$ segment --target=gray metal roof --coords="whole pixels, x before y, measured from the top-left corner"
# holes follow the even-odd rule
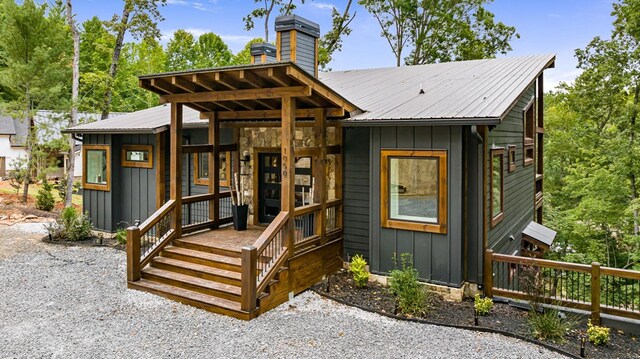
[[[528,236],[548,246],[551,246],[557,234],[557,232],[546,227],[533,221],[529,223],[529,224],[523,232],[523,234]]]
[[[147,109],[120,115],[116,117],[77,126],[63,131],[65,133],[129,133],[133,132],[140,133],[156,133],[164,130],[170,125],[170,105],[165,104]],[[183,123],[185,128],[192,126],[206,126],[208,121],[199,119],[199,112],[187,107],[183,107]]]
[[[27,120],[19,119],[14,119],[14,124],[16,132],[11,139],[11,145],[13,146],[22,147],[26,146],[27,142],[27,138],[29,133],[29,123]]]
[[[0,116],[0,135],[15,135],[16,133],[13,118],[4,116]]]
[[[555,59],[555,54],[466,61],[386,68],[329,72],[319,74],[320,80],[365,112],[344,121],[352,123],[362,122],[409,121],[424,121],[433,122],[472,119],[477,123],[484,121],[496,122],[503,118],[515,103],[518,98],[545,68],[552,66]],[[425,94],[419,94],[422,86]]]

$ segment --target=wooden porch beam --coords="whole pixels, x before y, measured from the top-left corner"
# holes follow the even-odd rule
[[[156,134],[155,161],[156,161],[156,210],[163,206],[165,202],[165,137],[166,133],[163,132]]]
[[[302,83],[312,88],[316,93],[330,102],[338,105],[346,110],[350,112],[359,110],[358,108],[352,105],[347,101],[334,93],[327,87],[322,85],[316,81],[310,79],[306,73],[304,73],[296,68],[290,66],[286,68],[286,73],[289,77],[293,78]]]
[[[326,202],[327,198],[326,163],[327,154],[326,139],[326,112],[322,109],[317,109],[315,113],[314,126],[314,144],[319,150],[319,155],[313,158],[314,164],[312,169],[314,181],[314,203],[319,203],[321,206],[320,214],[316,216],[316,234],[320,236],[320,244],[326,244]]]
[[[173,75],[171,83],[175,86],[189,92],[193,93],[200,92],[200,88],[204,88],[206,90],[211,90],[206,87],[198,85],[194,82],[190,82],[180,77],[174,76]],[[217,106],[218,106],[228,111],[233,111],[233,109],[218,102],[212,102]]]
[[[172,226],[176,234],[176,238],[181,238],[182,234],[182,132],[183,110],[183,105],[179,103],[171,103],[170,148],[171,153],[170,160],[170,199],[175,200],[174,214],[172,218]]]
[[[294,98],[292,97],[310,96],[312,91],[310,86],[295,86],[292,87],[258,89],[235,90],[197,93],[173,94],[161,95],[161,99],[166,102],[184,103],[187,102],[193,103],[204,102],[231,101],[251,100],[262,99],[275,99],[285,97]]]
[[[209,80],[202,75],[194,74],[192,77],[192,81],[202,87],[209,91],[216,91],[215,87],[211,85],[210,80]],[[253,107],[247,105],[240,102],[233,101],[232,103],[233,103],[245,109],[251,110],[252,108]],[[207,118],[209,117],[204,117]]]
[[[220,151],[220,123],[217,119],[215,113],[214,113],[209,116],[208,133],[209,146],[211,149],[208,158],[209,175],[208,182],[208,192],[214,195],[213,201],[209,201],[209,219],[214,223],[213,228],[219,227],[219,184],[219,170],[220,160],[219,155]]]
[[[281,110],[249,110],[247,111],[221,112],[217,113],[219,121],[249,120],[262,119],[281,119]],[[314,118],[317,109],[296,109],[296,119],[305,118]],[[332,118],[345,117],[345,111],[341,108],[325,108],[326,117]],[[200,115],[200,119],[207,119],[209,114],[205,112]]]
[[[239,88],[232,82],[236,79],[231,79],[229,75],[224,73],[215,73],[214,77],[215,81],[223,85],[231,90],[239,90]],[[257,103],[270,109],[274,109],[277,108],[263,101],[257,100],[253,100]],[[243,107],[249,110],[254,109],[254,107],[244,104],[240,103]]]
[[[198,153],[202,153],[213,152],[213,145],[211,144],[202,144],[200,145],[182,145],[182,153],[187,154]]]
[[[284,233],[284,243],[286,243],[289,250],[289,256],[293,256],[294,252],[295,234],[294,222],[295,204],[295,150],[294,146],[295,134],[295,121],[296,99],[289,96],[283,96],[282,101],[281,147],[281,211],[289,212],[291,215],[286,222]]]

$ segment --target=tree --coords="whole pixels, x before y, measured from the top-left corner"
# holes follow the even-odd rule
[[[332,12],[332,29],[320,38],[319,47],[318,61],[321,68],[326,69],[328,64],[332,60],[332,56],[335,51],[341,51],[342,45],[342,37],[350,35],[352,29],[348,27],[355,17],[357,12],[350,13],[350,8],[352,4],[352,0],[348,0],[344,10],[341,14],[336,7],[333,7]]]
[[[257,19],[264,19],[265,42],[269,42],[269,19],[274,9],[278,9],[281,16],[282,15],[290,15],[296,7],[296,5],[293,0],[254,0],[255,3],[263,3],[259,7],[253,10],[243,18],[245,25],[245,30],[249,31],[255,27],[254,20]],[[304,0],[300,0],[300,3],[304,4]]]
[[[387,41],[396,58],[396,66],[400,66],[403,60],[408,65],[476,59],[493,57],[499,53],[505,53],[511,50],[510,42],[513,36],[519,37],[514,28],[494,20],[494,14],[488,11],[483,6],[492,0],[358,0],[374,17],[380,26],[382,35]],[[404,57],[408,49],[410,54]]]
[[[196,54],[195,39],[193,35],[185,30],[180,29],[174,32],[173,36],[168,43],[166,53],[167,54],[166,61],[167,61],[166,68],[169,71],[177,71],[190,69],[194,67],[196,60]]]
[[[82,111],[94,112],[98,111],[102,108],[104,96],[109,82],[109,70],[111,62],[113,48],[115,45],[115,37],[108,32],[103,22],[97,16],[83,22],[81,26],[80,41],[80,89],[79,91],[81,100],[79,106]]]
[[[196,48],[197,53],[194,68],[208,68],[226,66],[230,64],[233,55],[224,41],[221,37],[213,33],[210,32],[200,35],[197,41]]]
[[[160,39],[160,33],[155,22],[164,20],[159,11],[158,5],[164,5],[167,0],[124,0],[123,10],[121,15],[114,15],[112,19],[107,23],[107,28],[111,30],[115,37],[115,43],[113,48],[112,57],[109,69],[109,82],[107,85],[103,100],[101,117],[104,121],[109,115],[111,105],[113,86],[116,77],[125,35],[128,31],[135,39],[146,38]]]
[[[62,105],[60,98],[64,98],[65,90],[65,80],[68,76],[68,54],[66,50],[70,48],[61,7],[49,8],[46,4],[38,5],[32,0],[25,0],[20,6],[11,0],[5,0],[0,3],[0,34],[0,47],[6,67],[0,69],[0,83],[15,95],[15,99],[5,104],[7,111],[14,117],[28,122],[29,129],[26,141],[26,148],[28,153],[26,174],[24,179],[22,199],[26,204],[30,177],[34,164],[32,151],[37,143],[34,116],[37,109],[47,107],[54,110]]]
[[[80,37],[76,23],[73,17],[72,0],[66,0],[66,19],[72,35],[73,41],[72,81],[72,92],[70,117],[68,127],[73,127],[77,125],[78,121],[78,101],[79,85]],[[66,170],[66,190],[64,203],[65,207],[72,205],[72,195],[74,178],[73,174],[75,169],[75,140],[72,135],[68,135],[69,147],[69,151],[68,162]]]
[[[235,54],[231,60],[230,65],[246,65],[251,63],[251,45],[255,44],[264,43],[264,39],[260,38],[254,38],[248,42],[242,50]]]

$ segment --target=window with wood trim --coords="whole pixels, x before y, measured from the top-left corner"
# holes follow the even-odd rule
[[[123,167],[149,168],[153,168],[153,149],[151,145],[123,145],[121,152],[121,163]]]
[[[83,189],[93,190],[110,191],[110,177],[111,173],[110,152],[110,145],[83,145]]]
[[[508,172],[514,172],[516,169],[516,146],[514,145],[509,145],[508,148]]]
[[[198,153],[194,154],[194,183],[197,185],[208,185],[209,175],[209,166],[208,157],[209,153]],[[220,152],[219,169],[220,169],[219,176],[219,186],[228,187],[230,186],[231,172],[231,152]]]
[[[504,148],[496,148],[491,149],[490,162],[490,191],[489,195],[491,220],[491,226],[492,228],[500,222],[501,222],[504,217],[504,170],[503,166],[504,162]]]
[[[382,227],[436,233],[447,233],[447,152],[443,150],[381,150],[381,223]]]
[[[523,133],[523,162],[524,166],[528,166],[534,163],[534,147],[535,125],[535,102],[533,97],[523,112],[523,126],[524,124]]]

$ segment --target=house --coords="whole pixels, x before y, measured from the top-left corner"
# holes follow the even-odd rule
[[[317,73],[318,26],[297,16],[276,18],[277,45],[262,44],[252,48],[252,65],[157,74],[140,77],[140,86],[159,95],[165,105],[65,130],[83,138],[84,205],[98,229],[113,233],[120,223],[143,223],[128,228],[128,285],[219,313],[249,319],[277,305],[310,286],[342,265],[341,258],[361,254],[368,260],[372,273],[387,274],[393,267],[394,254],[411,253],[422,280],[458,290],[483,284],[483,252],[489,248],[501,253],[518,253],[522,247],[522,233],[532,221],[542,223],[543,71],[554,65],[555,55],[544,55],[469,61],[405,67]],[[228,225],[232,220],[233,203],[248,202],[250,228],[237,232]]]
[[[13,170],[13,162],[19,158],[27,158],[26,145],[26,139],[28,131],[28,126],[26,122],[18,120],[5,116],[0,116],[0,178],[6,177],[9,171]]]

